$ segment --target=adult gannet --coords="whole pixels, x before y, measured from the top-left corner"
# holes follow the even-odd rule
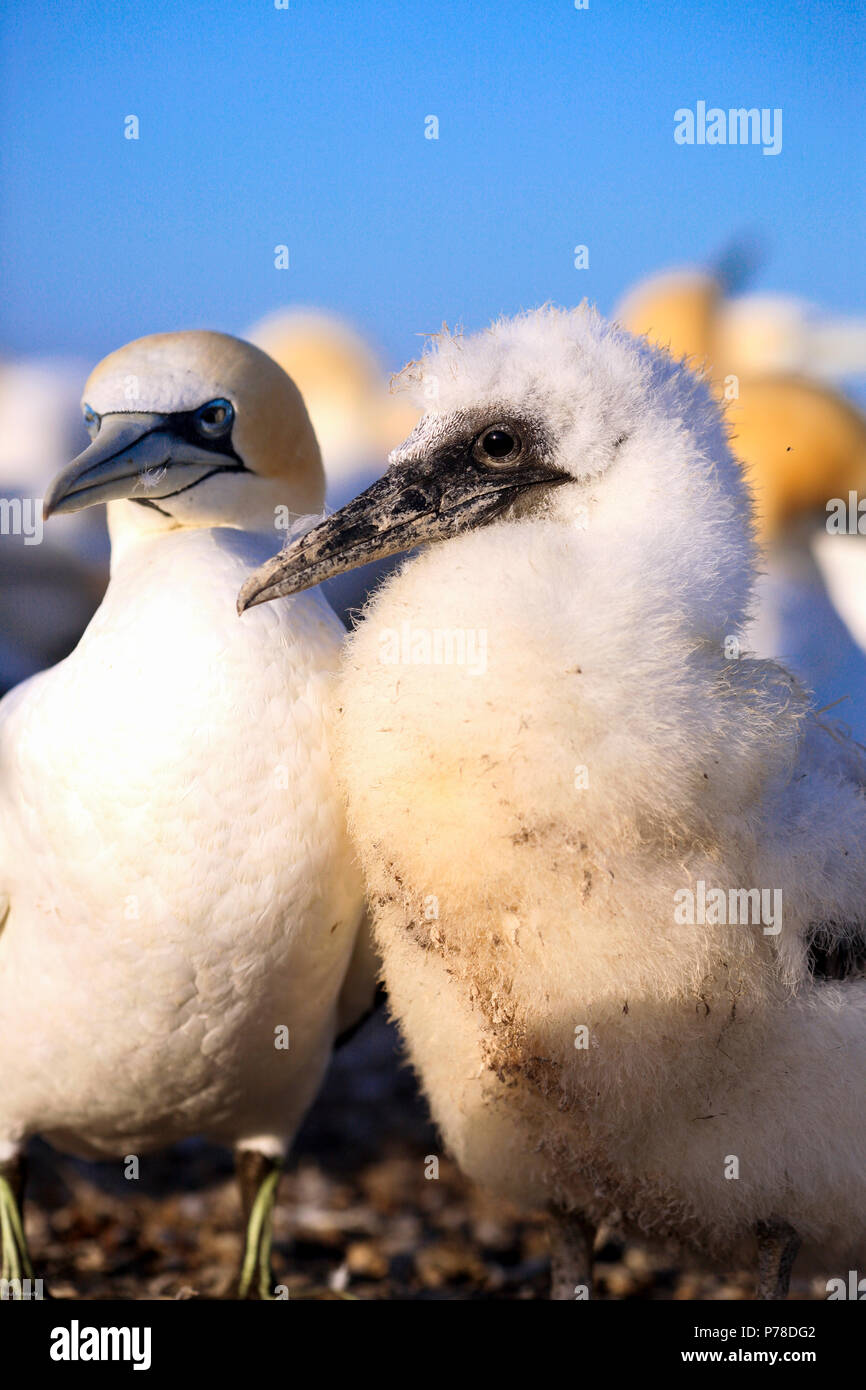
[[[866,1248],[862,1174],[866,1160],[866,986],[862,927],[866,897],[866,807],[856,753],[819,727],[798,684],[773,662],[738,656],[755,574],[749,498],[712,393],[682,365],[583,308],[569,313],[545,307],[467,339],[442,337],[413,372],[416,382],[438,381],[438,399],[373,487],[259,570],[240,591],[242,608],[300,590],[372,555],[434,541],[386,583],[348,644],[340,687],[340,761],[354,835],[367,879],[389,995],[438,1124],[465,1171],[501,1195],[558,1213],[556,1296],[571,1296],[588,1281],[592,1224],[618,1211],[625,1225],[731,1261],[758,1242],[761,1297],[784,1296],[798,1243],[838,1272]]]
[[[742,267],[725,266],[724,261],[713,273],[696,267],[680,267],[651,275],[630,288],[615,309],[614,318],[630,331],[646,335],[678,357],[689,356],[696,366],[706,364],[720,383],[727,374],[790,376],[829,382],[840,381],[866,370],[866,319],[832,315],[791,295],[754,292],[732,295],[742,277]]]
[[[44,501],[47,516],[108,501],[113,565],[105,600],[72,655],[16,689],[0,705],[0,1030],[7,1043],[0,1087],[0,1206],[4,1279],[30,1271],[19,1212],[24,1144],[36,1132],[64,1151],[93,1158],[129,1157],[198,1133],[235,1148],[247,1227],[238,1296],[269,1296],[270,1220],[282,1159],[322,1077],[336,1033],[364,1006],[370,979],[364,945],[349,968],[362,914],[362,889],[347,841],[331,765],[327,704],[344,630],[320,595],[279,605],[248,626],[237,623],[234,600],[243,574],[273,550],[275,518],[320,511],[324,489],[318,446],[299,393],[290,378],[258,348],[216,332],[188,332],[144,337],[104,359],[86,382],[83,410],[93,441],[55,480]]]

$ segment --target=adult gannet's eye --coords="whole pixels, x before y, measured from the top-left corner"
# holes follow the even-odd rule
[[[522,441],[512,426],[496,425],[485,430],[477,439],[473,447],[474,457],[480,462],[497,467],[511,464],[518,458],[522,450]]]
[[[202,435],[211,438],[219,437],[229,432],[233,420],[234,412],[231,402],[223,398],[218,398],[207,403],[200,407],[195,413],[194,419],[196,427]]]
[[[101,422],[101,418],[90,406],[85,403],[83,407],[83,419],[91,439],[95,438],[99,430]]]

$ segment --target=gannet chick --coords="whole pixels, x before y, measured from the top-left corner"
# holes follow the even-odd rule
[[[340,687],[340,762],[355,840],[368,882],[389,996],[436,1119],[464,1170],[497,1194],[556,1213],[554,1294],[572,1297],[588,1280],[592,1225],[617,1213],[625,1226],[731,1262],[758,1245],[761,1297],[783,1297],[797,1245],[825,1263],[864,1255],[863,1170],[866,1153],[865,805],[856,757],[815,723],[797,683],[775,664],[739,655],[755,574],[749,497],[712,394],[688,369],[584,309],[539,309],[469,338],[440,338],[412,374],[438,406],[423,418],[376,485],[254,574],[241,591],[242,607],[299,590],[372,555],[434,541],[386,583],[348,644]]]
[[[258,348],[219,333],[188,332],[144,337],[101,361],[86,384],[83,409],[93,443],[55,479],[44,501],[48,516],[108,502],[112,573],[104,601],[72,655],[16,689],[0,705],[0,1028],[8,1043],[0,1092],[0,1206],[4,1279],[30,1270],[19,1211],[24,1143],[36,1133],[63,1151],[90,1158],[127,1158],[196,1134],[235,1148],[246,1225],[246,1244],[236,1291],[240,1297],[270,1297],[270,1222],[281,1163],[324,1073],[337,1030],[349,1025],[374,985],[350,965],[362,914],[362,888],[347,840],[331,763],[328,703],[344,630],[318,594],[273,607],[248,626],[236,621],[236,588],[251,566],[273,552],[276,520],[322,510],[323,479],[318,447],[300,395],[290,378]]]

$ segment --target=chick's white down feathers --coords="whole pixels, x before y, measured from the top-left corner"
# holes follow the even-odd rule
[[[471,338],[441,338],[413,370],[429,411],[393,462],[415,458],[465,422],[492,423],[504,413],[542,425],[555,460],[574,479],[498,521],[424,551],[384,585],[348,644],[341,683],[340,757],[353,833],[372,898],[391,1002],[437,1121],[460,1163],[483,1185],[526,1204],[575,1208],[732,1254],[760,1220],[787,1220],[822,1257],[843,1259],[864,1246],[862,1174],[866,1145],[866,982],[815,980],[809,970],[809,934],[818,922],[838,944],[857,932],[866,903],[866,810],[857,755],[817,725],[804,692],[781,667],[737,653],[755,574],[749,500],[710,391],[684,368],[583,309],[567,313],[546,307]],[[784,915],[778,936],[761,925],[679,925],[676,893],[702,882],[709,888],[780,890]],[[472,633],[485,662],[391,660],[393,634]],[[739,1178],[725,1177],[730,1155],[738,1160]]]

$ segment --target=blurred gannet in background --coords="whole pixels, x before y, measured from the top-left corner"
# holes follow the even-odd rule
[[[83,372],[75,361],[45,359],[0,362],[0,694],[71,651],[98,604],[107,582],[109,550],[104,518],[96,512],[84,512],[65,518],[46,534],[41,525],[41,500],[60,459],[71,457],[87,440],[78,403]],[[26,530],[16,523],[22,507],[26,509],[26,519],[38,523]]]
[[[542,308],[467,339],[443,337],[414,370],[415,383],[438,379],[440,396],[373,487],[261,568],[240,591],[242,608],[300,590],[370,556],[437,540],[386,582],[345,648],[338,755],[392,1003],[439,1126],[465,1171],[500,1195],[555,1213],[555,1296],[570,1297],[589,1279],[593,1225],[615,1213],[630,1228],[732,1261],[758,1245],[761,1297],[784,1297],[796,1248],[843,1268],[866,1253],[863,1176],[866,1153],[865,803],[857,752],[818,725],[798,684],[773,662],[727,656],[747,617],[755,568],[749,498],[712,393],[677,362],[582,308],[571,312]]]
[[[362,335],[339,318],[319,310],[291,309],[276,311],[253,326],[245,336],[269,354],[297,382],[321,448],[326,480],[326,500],[329,507],[340,507],[381,474],[386,457],[415,424],[420,413],[404,394],[392,394],[377,355]],[[334,578],[324,589],[328,599],[343,620],[349,623],[394,564],[391,558]]]
[[[834,382],[866,372],[866,319],[834,317],[793,296],[769,293],[729,294],[742,283],[742,267],[729,268],[723,263],[711,273],[693,266],[673,269],[649,276],[626,292],[614,313],[617,322],[667,348],[676,357],[690,356],[695,366],[708,365],[714,380],[722,380],[729,372],[750,376],[792,376]]]
[[[364,337],[341,319],[320,310],[278,310],[251,327],[245,336],[267,353],[292,377],[301,392],[321,450],[325,470],[327,503],[339,507],[382,472],[384,458],[414,425],[420,412],[402,395],[392,395],[378,358]]]
[[[748,645],[759,654],[781,658],[815,692],[818,704],[866,744],[866,536],[827,534],[827,504],[834,498],[848,503],[850,491],[866,497],[866,416],[832,384],[866,368],[866,322],[829,318],[786,296],[755,294],[725,299],[723,277],[688,268],[651,277],[630,291],[614,315],[623,326],[706,370],[731,424],[733,449],[745,465],[754,490],[763,562],[756,590],[756,613],[748,633]]]
[[[344,631],[320,595],[287,602],[241,625],[234,612],[237,589],[248,569],[273,551],[277,508],[299,515],[322,510],[323,476],[317,444],[299,392],[283,371],[256,347],[219,333],[189,332],[144,337],[107,357],[87,380],[83,409],[93,442],[53,483],[44,501],[47,516],[109,502],[112,575],[103,603],[72,655],[15,690],[0,705],[0,1032],[7,1041],[0,1090],[0,1204],[3,1278],[30,1272],[19,1212],[24,1145],[33,1133],[82,1158],[128,1157],[198,1134],[235,1148],[247,1229],[238,1296],[269,1297],[270,1222],[282,1160],[326,1069],[334,1038],[366,1005],[374,987],[363,942],[350,968],[362,911],[362,889],[346,836],[329,753],[328,699]]]

